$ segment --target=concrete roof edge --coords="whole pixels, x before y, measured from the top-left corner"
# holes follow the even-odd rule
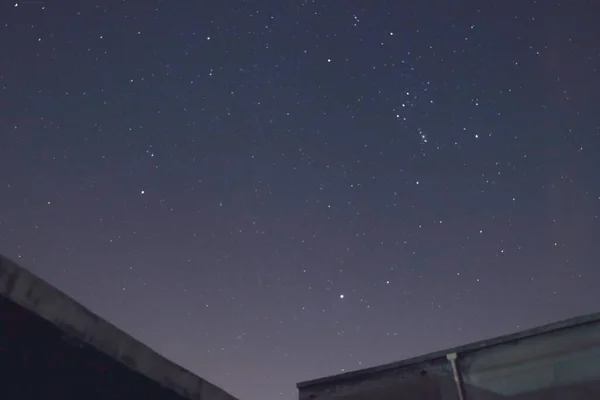
[[[559,330],[587,324],[591,323],[600,322],[600,312],[587,314],[525,330],[475,342],[468,344],[444,350],[434,352],[400,361],[329,376],[300,382],[295,385],[299,390],[311,387],[374,377],[380,374],[399,369],[415,366],[440,359],[445,359],[446,355],[450,353],[466,353],[531,337]]]
[[[117,360],[129,368],[191,400],[212,400],[204,396],[208,393],[219,400],[235,400],[235,397],[213,384],[169,360],[141,342],[89,310],[67,295],[39,277],[8,258],[0,254],[0,295],[9,299],[55,325],[62,331],[81,340],[107,355]]]

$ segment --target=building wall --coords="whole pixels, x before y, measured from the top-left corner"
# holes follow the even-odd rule
[[[562,398],[570,398],[580,400],[600,399],[600,322],[591,322],[582,325],[550,332],[520,340],[486,348],[464,354],[459,361],[459,367],[467,388],[474,387],[505,396],[512,399],[527,400]],[[471,400],[479,400],[483,398],[469,392],[467,397]]]
[[[75,338],[71,338],[64,334],[56,327],[27,310],[0,296],[0,388],[1,398],[6,400],[61,399],[88,399],[92,400],[121,399],[143,399],[182,400],[181,396],[119,363]]]
[[[15,400],[40,399],[138,399],[237,400],[226,392],[166,359],[91,312],[58,290],[8,259],[0,256],[0,399]]]
[[[312,386],[300,390],[300,400],[389,400],[457,400],[451,367],[445,359],[431,361],[423,365],[412,365],[405,368],[379,373],[374,373],[359,377],[349,377],[335,382]]]
[[[600,316],[578,317],[572,325],[563,322],[547,327],[542,327],[506,338],[498,338],[451,350],[447,353],[458,353],[457,366],[461,377],[465,400],[548,400],[559,399],[600,400]],[[299,384],[299,400],[383,400],[387,399],[406,400],[457,400],[457,391],[450,362],[446,358],[446,351],[416,359]]]

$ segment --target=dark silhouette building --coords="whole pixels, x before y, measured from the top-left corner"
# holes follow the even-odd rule
[[[0,256],[0,400],[54,399],[101,400],[135,399],[154,400],[237,400],[226,392],[166,359],[91,312],[58,290],[5,257]]]
[[[525,400],[600,400],[600,313],[564,321],[403,361],[300,383],[298,385],[300,400],[474,400],[497,400],[502,399]]]

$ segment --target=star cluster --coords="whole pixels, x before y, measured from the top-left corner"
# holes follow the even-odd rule
[[[122,0],[93,2],[34,1],[0,4],[0,250],[160,353],[245,400],[295,398],[295,382],[392,361],[596,310],[599,303],[600,172],[600,68],[598,6],[589,1],[452,2],[266,1],[179,2]]]

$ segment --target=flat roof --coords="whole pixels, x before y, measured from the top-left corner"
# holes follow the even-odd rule
[[[301,382],[296,385],[299,390],[305,389],[311,387],[332,384],[337,384],[350,381],[364,380],[376,377],[384,373],[388,373],[392,371],[431,362],[438,359],[445,359],[447,354],[452,353],[465,353],[520,340],[526,338],[564,329],[597,322],[600,322],[600,312],[592,314],[584,315],[518,332],[500,336],[449,349],[438,351],[404,360],[367,368],[334,375]]]
[[[170,361],[150,348],[90,311],[56,288],[4,256],[0,255],[0,295],[21,306],[55,325],[62,331],[90,345],[94,348],[125,365],[130,369],[143,375],[189,400],[236,400],[233,396],[207,381],[197,376],[180,366]]]

